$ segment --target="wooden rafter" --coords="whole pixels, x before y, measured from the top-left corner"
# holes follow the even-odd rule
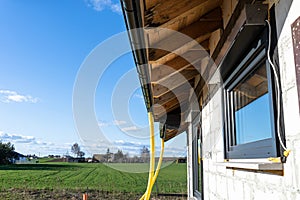
[[[159,70],[159,67],[162,65],[166,65],[171,67],[175,70],[179,69],[183,66],[187,65],[189,63],[183,58],[187,58],[190,62],[190,60],[196,60],[195,56],[199,56],[192,53],[195,51],[199,52],[195,54],[200,54],[203,52],[207,52],[209,49],[209,40],[204,40],[200,45],[199,47],[198,43],[196,46],[190,48],[187,52],[182,55],[178,56],[171,60],[164,63],[163,61],[162,63],[156,62],[152,62],[151,65],[153,73],[155,73],[156,70]],[[190,58],[193,57],[194,57],[194,59]]]
[[[184,70],[180,73],[176,73],[166,79],[164,79],[158,82],[152,83],[153,91],[153,97],[156,98],[165,94],[170,91],[171,91],[184,84],[189,84],[189,80],[193,79],[193,78],[199,74],[198,70],[192,67],[193,68],[188,68]],[[196,66],[199,64],[197,63],[194,65]]]
[[[153,82],[158,82],[163,79],[166,79],[172,76],[177,73],[179,73],[187,69],[196,68],[196,65],[193,65],[200,61],[204,58],[208,56],[208,53],[204,50],[194,50],[185,53],[184,56],[185,59],[179,56],[168,62],[163,65],[158,66],[152,69],[152,73],[151,80]]]
[[[220,9],[220,0],[208,0],[210,1],[205,1],[204,3],[199,5],[199,6],[188,12],[184,13],[176,18],[170,20],[158,27],[162,29],[160,29],[146,28],[146,30],[149,36],[148,35],[149,40],[149,44],[155,44],[160,40],[162,40],[170,36],[171,32],[170,31],[166,31],[166,29],[169,29],[178,31],[182,32],[187,29],[185,28],[187,27],[194,23],[198,21],[215,21],[222,20],[222,16],[220,16],[220,14],[222,15]],[[208,3],[208,5],[204,10],[203,6],[206,6]]]
[[[174,54],[180,55],[184,53],[194,46],[195,46],[195,41],[200,44],[202,42],[210,38],[210,33],[222,27],[221,15],[218,20],[213,22],[209,21],[198,21],[192,24],[180,31],[180,32],[190,37],[184,37],[179,34],[174,34],[162,40],[157,43],[150,45],[152,48],[149,53],[150,54],[149,58],[151,64],[157,62],[162,64],[176,57]],[[219,13],[218,9],[216,13]],[[167,51],[173,51],[171,53]],[[151,41],[148,42],[151,43]]]
[[[183,132],[186,130],[189,124],[190,123],[184,122],[182,122],[179,129],[178,130],[176,129],[168,129],[166,130],[166,134],[165,141],[167,141]]]
[[[183,93],[184,94],[181,94],[176,97],[175,97],[169,101],[161,105],[164,109],[158,109],[160,108],[159,106],[157,110],[154,109],[155,116],[159,119],[160,118],[166,113],[170,112],[174,110],[187,103],[188,102],[188,98],[189,96]]]
[[[184,84],[178,87],[173,90],[168,92],[163,95],[156,98],[154,98],[154,103],[157,104],[163,104],[169,101],[175,97],[177,95],[182,94],[186,94],[188,97],[189,93],[189,89],[192,87],[194,87],[193,82],[194,81],[190,81],[189,84]]]
[[[203,7],[203,3],[211,1],[212,0],[196,0],[192,1],[188,0],[163,0],[152,6],[147,10],[146,9],[145,18],[145,26],[156,27],[160,26],[165,23],[182,15],[184,15],[182,18],[185,16],[189,15],[191,10],[198,6],[199,6]],[[150,3],[146,3],[146,5],[149,4]]]

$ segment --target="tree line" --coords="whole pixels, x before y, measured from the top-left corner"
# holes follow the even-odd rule
[[[109,148],[107,150],[105,154],[94,154],[93,159],[94,162],[98,162],[117,163],[140,163],[149,162],[150,160],[150,153],[149,149],[145,146],[144,147],[140,149],[140,154],[139,156],[129,157],[129,154],[127,153],[123,153],[123,151],[118,149],[116,153],[112,153]]]
[[[4,143],[0,142],[0,164],[9,164],[13,162],[13,159],[17,158],[17,155],[15,151],[13,150],[15,150],[14,145],[12,145],[9,141],[8,143]]]

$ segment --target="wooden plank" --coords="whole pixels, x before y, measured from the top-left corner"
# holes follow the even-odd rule
[[[195,41],[199,43],[200,44],[204,41],[208,39],[210,37],[210,33],[214,31],[220,27],[221,22],[198,22],[192,26],[191,29],[187,29],[191,32],[186,32],[187,34],[183,33],[188,36],[190,36],[184,38],[179,34],[175,34],[157,43],[158,44],[151,45],[152,49],[150,49],[149,54],[150,54],[149,59],[150,62],[153,61],[159,62],[161,64],[168,61],[176,56],[175,53],[178,55],[185,53],[188,49],[196,45]],[[168,52],[163,49],[166,49],[172,52]]]
[[[163,95],[156,98],[154,98],[154,104],[159,103],[159,104],[163,104],[171,99],[173,99],[175,96],[175,94],[184,94],[188,95],[189,93],[189,89],[194,86],[193,83],[193,81],[190,81],[189,84],[184,84],[178,87],[173,90],[168,92]]]
[[[159,100],[157,97],[156,102],[156,104],[162,105],[163,106],[173,101],[175,100],[173,99],[177,99],[178,101],[185,100],[187,99],[185,98],[189,96],[188,95],[187,91],[185,91],[183,92],[175,95],[172,91],[172,95],[168,96],[170,98],[164,98],[163,100]]]
[[[193,79],[195,76],[199,74],[198,70],[194,69],[187,69],[181,72],[182,73],[177,73],[172,76],[169,77],[158,82],[152,83],[153,90],[153,94],[154,98],[157,98],[162,95],[182,85],[183,84],[188,84],[189,82],[189,80]]]
[[[154,111],[154,115],[159,119],[163,117],[164,115],[165,117],[165,114],[175,110],[179,108],[180,108],[180,104],[177,99],[173,99],[172,101],[167,103],[167,104],[161,106],[165,109],[159,109],[161,110]],[[185,99],[186,101],[181,103],[186,103],[187,101],[187,99]]]
[[[190,37],[188,37],[183,38],[180,34],[174,34],[164,39],[157,43],[150,45],[153,48],[149,51],[150,57],[149,55],[150,62],[153,61],[159,62],[157,60],[167,60],[168,54],[173,54],[164,50],[165,49],[176,53],[179,55],[181,55],[177,53],[183,53],[193,46],[195,46],[195,41],[199,43],[199,44],[204,41],[210,37],[210,33],[222,27],[222,23],[220,19],[219,21],[200,21],[196,22],[189,26],[185,28],[181,32],[186,35]],[[163,63],[160,62],[162,65]]]
[[[205,2],[211,1],[209,0],[192,0],[194,1],[186,0],[162,0],[164,1],[160,1],[154,5],[153,4],[151,10],[146,10],[145,17],[145,22],[146,26],[155,27],[157,27],[165,23],[171,19],[173,19],[181,15],[198,6],[198,5],[202,5]]]
[[[238,3],[238,0],[223,0],[222,6],[220,7],[222,7],[223,19],[223,26],[225,29],[227,25],[236,7]]]
[[[223,16],[223,26],[225,29],[231,17],[232,13],[233,13],[231,4],[231,0],[223,0],[222,7],[221,5]]]
[[[196,51],[199,56],[203,55],[204,53],[208,55],[207,51],[209,50],[209,36],[208,39],[202,42],[201,42],[200,46],[198,43],[196,46],[194,46],[187,50],[188,51],[180,55],[175,54],[174,59],[168,58],[166,60],[162,59],[155,61],[149,61],[149,63],[151,63],[152,68],[152,72],[156,67],[160,67],[161,65],[165,65],[175,68],[173,69],[178,69],[182,66],[180,65],[184,66],[187,65],[188,62],[184,59],[186,58],[188,60],[196,60],[195,55],[196,54],[192,52],[195,51]]]
[[[246,0],[240,0],[235,10],[230,19],[218,44],[212,56],[215,61],[216,65],[219,65],[221,61],[226,54],[226,53],[229,49],[236,36],[240,30],[240,29],[245,22],[246,18],[246,12],[244,8],[245,2]]]
[[[169,52],[158,49],[155,52],[155,54],[150,54],[150,58],[149,63],[152,64],[163,64],[175,58],[179,55],[181,55],[185,53],[195,46],[195,42],[196,42],[200,43],[206,40],[210,37],[210,33],[205,34],[195,39],[180,46],[178,46],[178,48],[173,50],[172,52]],[[175,42],[173,41],[172,43],[174,44]]]
[[[163,139],[166,141],[167,141],[177,136],[183,132],[187,130],[189,123],[185,122],[181,122],[183,123],[181,124],[179,129],[178,130],[174,129],[170,129],[168,130],[167,128],[166,137]]]
[[[171,76],[184,70],[188,68],[195,67],[194,64],[200,61],[204,58],[208,56],[208,53],[205,51],[199,51],[193,50],[195,51],[190,51],[186,53],[185,53],[183,57],[188,59],[191,63],[179,56],[168,62],[163,65],[157,66],[159,67],[152,68],[152,73],[151,82],[157,82],[162,79]]]
[[[156,6],[154,5],[160,4],[158,3],[162,0],[145,0],[145,9],[147,10],[152,9]]]
[[[245,20],[245,9],[243,12],[244,6],[246,3],[250,3],[253,1],[251,0],[239,0],[236,4],[235,8],[226,27],[218,44],[212,56],[212,57],[215,61],[216,65],[219,65],[222,59],[228,50],[234,38],[240,29]]]
[[[210,55],[212,55],[221,37],[223,30],[221,29],[219,29],[215,31],[211,34],[209,41],[209,45]]]
[[[193,8],[190,12],[185,13],[185,14],[173,19],[164,24],[159,27],[161,29],[151,28],[146,28],[146,32],[149,33],[149,44],[154,44],[161,40],[165,39],[171,35],[171,31],[168,31],[169,29],[179,31],[181,32],[184,28],[200,20],[201,21],[215,21],[222,20],[222,12],[219,6],[220,6],[220,1],[218,0],[211,0],[204,3],[203,7],[197,7]]]

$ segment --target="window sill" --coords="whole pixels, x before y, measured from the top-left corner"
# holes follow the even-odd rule
[[[236,159],[232,160],[229,160],[221,163],[217,163],[223,166],[226,166],[226,168],[245,169],[246,170],[257,170],[262,171],[267,170],[265,171],[270,171],[275,170],[273,171],[283,170],[283,164],[280,162],[273,162],[266,159],[244,159],[238,160],[240,159]]]

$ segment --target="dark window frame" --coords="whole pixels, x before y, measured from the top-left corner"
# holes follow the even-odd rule
[[[224,110],[223,114],[225,122],[224,126],[225,148],[225,155],[226,159],[238,159],[259,158],[278,157],[278,144],[276,136],[275,111],[274,105],[276,105],[273,76],[270,65],[267,59],[267,50],[268,46],[267,30],[265,29],[259,37],[253,44],[253,45],[241,61],[237,64],[235,68],[230,75],[224,82],[223,87],[224,91],[223,95],[224,99],[223,106]],[[264,62],[267,71],[268,83],[268,90],[270,97],[269,101],[271,118],[270,117],[272,134],[270,138],[242,144],[236,144],[236,134],[234,128],[235,125],[234,108],[231,94],[234,88],[241,82],[252,72],[259,67]]]
[[[193,196],[200,200],[201,198],[202,200],[204,196],[203,193],[203,170],[202,153],[202,149],[199,149],[199,145],[198,142],[200,139],[200,143],[202,146],[202,142],[201,123],[196,120],[201,118],[201,115],[200,115],[195,118],[197,119],[193,121],[192,126],[192,132],[193,137],[192,146],[192,152],[193,172]],[[200,163],[199,165],[198,161],[200,157]],[[198,182],[200,181],[201,183]],[[200,156],[199,154],[200,152]]]

